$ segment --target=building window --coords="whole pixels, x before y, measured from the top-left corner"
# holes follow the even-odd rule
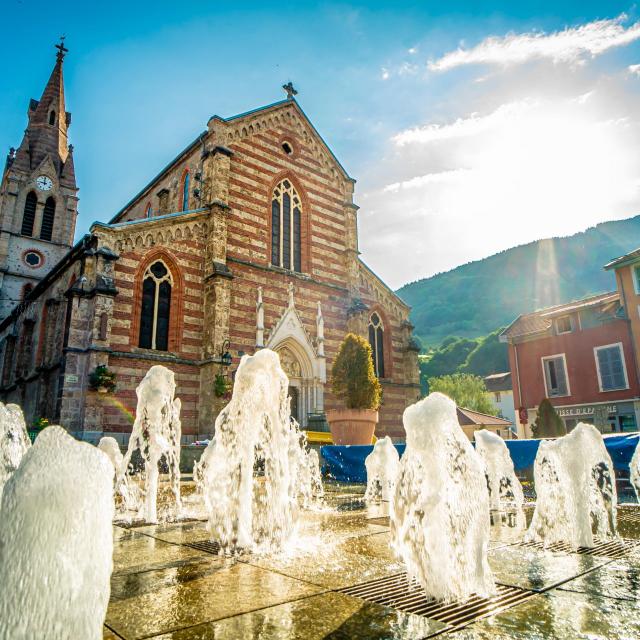
[[[54,110],[52,110],[49,115],[49,125],[54,125],[56,120],[56,114]]]
[[[563,334],[572,332],[573,328],[572,317],[568,315],[567,316],[563,316],[556,319],[556,330],[558,334]]]
[[[24,300],[29,294],[33,288],[33,286],[31,283],[27,283],[22,287],[21,296],[21,300]]]
[[[628,382],[626,368],[624,360],[623,350],[621,342],[616,344],[596,347],[594,351],[598,376],[600,391],[608,391],[628,389]]]
[[[52,237],[54,223],[56,202],[53,197],[48,197],[44,207],[41,227],[40,238],[44,240],[51,241]]]
[[[153,213],[151,203],[148,203],[145,214],[147,218],[151,218]]]
[[[632,269],[633,280],[634,288],[636,295],[640,295],[640,265],[635,265]]]
[[[21,231],[21,235],[32,237],[33,231],[37,202],[37,195],[31,190],[26,197],[24,208]]]
[[[271,264],[292,271],[301,272],[301,222],[302,208],[300,198],[290,181],[285,179],[276,186],[272,196],[271,219]]]
[[[171,274],[163,261],[159,260],[149,266],[143,275],[141,318],[140,323],[139,346],[143,348],[167,351],[168,347],[170,309],[173,280]]]
[[[5,343],[5,349],[3,362],[2,381],[3,386],[7,385],[11,382],[12,376],[12,372],[16,340],[14,336],[8,336]]]
[[[545,382],[547,394],[547,397],[558,397],[570,395],[566,369],[566,363],[564,354],[542,358]]]
[[[18,363],[16,369],[18,377],[22,377],[28,374],[32,364],[33,344],[33,336],[35,323],[31,320],[27,320],[24,322],[18,353]]]
[[[182,201],[182,211],[189,211],[189,190],[190,174],[188,170],[186,170],[183,178]]]
[[[370,316],[368,329],[369,335],[369,342],[371,346],[374,368],[377,377],[382,379],[385,375],[384,364],[384,327],[379,315],[374,313]]]
[[[282,148],[285,153],[285,154],[290,155],[293,153],[293,149],[290,143],[286,141],[282,143]]]
[[[26,251],[23,255],[23,262],[28,266],[32,268],[37,268],[41,266],[43,262],[43,256],[37,251],[32,250]]]

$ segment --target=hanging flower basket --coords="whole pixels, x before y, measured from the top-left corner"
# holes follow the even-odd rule
[[[116,387],[116,373],[108,369],[107,365],[98,365],[95,370],[91,374],[89,378],[89,388],[100,393],[107,393],[115,391]]]

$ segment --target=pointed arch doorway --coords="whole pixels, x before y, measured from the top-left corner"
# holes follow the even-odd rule
[[[292,338],[288,338],[273,349],[279,354],[281,366],[289,379],[289,394],[291,405],[291,415],[303,427],[307,427],[309,414],[320,409],[322,405],[322,385],[314,374],[314,369],[308,355],[303,347]]]

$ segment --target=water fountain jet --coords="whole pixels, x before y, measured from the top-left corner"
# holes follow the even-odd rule
[[[53,640],[100,640],[103,636],[103,624],[109,600],[113,542],[112,523],[114,512],[112,487],[114,470],[106,455],[90,444],[76,441],[60,427],[52,426],[43,430],[5,486],[0,511],[0,638],[45,638]]]
[[[593,527],[598,538],[610,538],[616,536],[617,493],[612,461],[605,447],[601,433],[592,425],[580,423],[568,435],[552,440],[544,440],[540,444],[534,465],[534,475],[537,500],[534,515],[524,540],[534,542],[542,542],[546,545],[557,543],[566,543],[573,548],[595,546]]]
[[[417,579],[428,596],[446,601],[475,595],[486,596],[494,592],[493,577],[487,561],[489,538],[489,497],[482,461],[459,426],[455,403],[443,394],[434,393],[404,410],[403,420],[406,433],[406,450],[401,460],[391,512],[391,527],[393,546],[406,565],[410,576]]]
[[[367,485],[364,497],[365,501],[380,502],[381,500],[389,501],[393,495],[399,467],[400,457],[389,436],[376,440],[372,453],[364,460],[367,473]]]

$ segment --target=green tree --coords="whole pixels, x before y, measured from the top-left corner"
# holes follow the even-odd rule
[[[564,423],[549,400],[550,399],[544,398],[539,405],[536,420],[531,424],[532,432],[536,438],[547,438],[560,437],[566,434],[566,428]]]
[[[332,367],[331,383],[334,395],[345,403],[346,407],[350,409],[376,409],[380,406],[381,387],[374,370],[370,342],[359,336],[351,333],[346,335],[341,345]]]
[[[484,337],[479,339],[477,346],[468,356],[465,363],[458,368],[458,372],[463,373],[468,373],[480,376],[486,376],[495,373],[509,372],[508,347],[506,343],[500,342],[499,337],[502,327]]]
[[[495,415],[495,410],[489,399],[484,381],[481,377],[468,374],[455,374],[440,377],[430,378],[428,382],[430,392],[440,392],[448,396],[455,401],[458,406],[490,415]]]

